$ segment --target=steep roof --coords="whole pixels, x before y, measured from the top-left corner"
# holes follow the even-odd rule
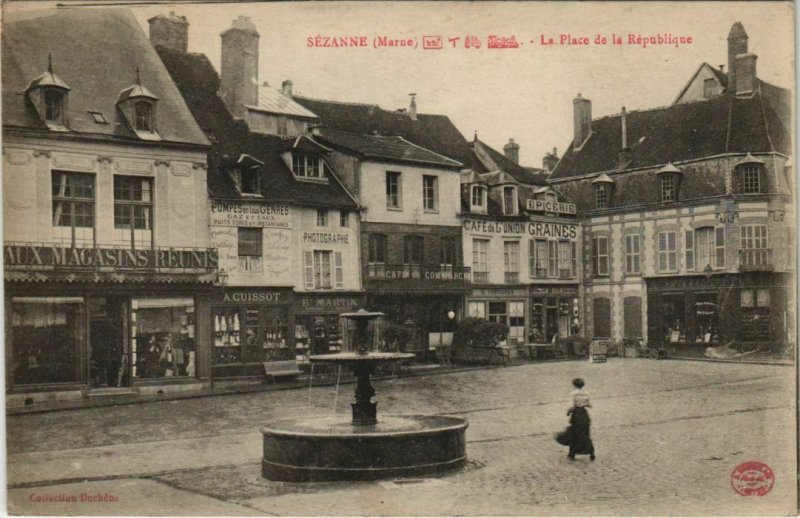
[[[67,10],[46,10],[22,13],[4,12],[2,39],[2,74],[3,126],[47,131],[45,126],[23,94],[31,81],[44,73],[47,68],[48,53],[52,54],[53,70],[69,87],[67,126],[71,133],[140,141],[123,119],[116,105],[121,92],[136,85],[136,66],[140,71],[141,83],[153,97],[157,97],[157,126],[162,145],[170,142],[208,146],[208,142],[151,44],[131,12],[125,9],[98,9],[83,8]],[[95,121],[90,111],[101,112],[109,123],[103,124]]]
[[[318,119],[315,114],[296,102],[290,97],[267,85],[262,84],[257,87],[258,106],[247,105],[248,108],[270,113],[310,119]]]
[[[248,154],[265,165],[260,167],[261,181],[261,196],[267,201],[356,210],[358,206],[335,177],[329,177],[328,183],[297,180],[280,155],[291,148],[296,140],[250,132],[245,123],[235,119],[217,92],[219,85],[219,77],[205,55],[185,53],[157,46],[158,52],[200,125],[212,138],[213,145],[209,154],[208,186],[211,197],[230,198],[242,198],[232,179],[225,170],[225,166],[232,164],[243,154]]]
[[[417,114],[416,120],[412,120],[408,113],[388,111],[376,105],[328,101],[295,96],[295,100],[317,115],[323,126],[327,128],[354,133],[390,136],[401,136],[408,141],[429,150],[459,162],[465,166],[479,172],[486,172],[485,168],[474,154],[469,144],[446,115]]]
[[[630,160],[625,169],[653,166],[727,153],[760,152],[776,151],[786,154],[791,153],[789,105],[783,103],[784,95],[775,87],[763,83],[757,94],[750,98],[738,98],[730,94],[719,95],[706,100],[641,111],[627,112],[627,139],[630,144]],[[577,153],[571,144],[550,177],[555,180],[605,171],[618,170],[621,133],[621,116],[618,114],[592,120],[592,134]]]
[[[463,167],[461,163],[428,150],[410,142],[399,136],[387,136],[355,133],[327,128],[323,128],[316,139],[334,148],[349,150],[365,158],[409,163],[417,165],[423,165],[453,169],[459,169]]]
[[[473,149],[477,157],[488,171],[504,171],[513,177],[519,182],[527,184],[540,185],[546,185],[546,180],[540,174],[533,173],[524,167],[507,158],[504,154],[499,152],[484,142],[476,138],[472,144]]]

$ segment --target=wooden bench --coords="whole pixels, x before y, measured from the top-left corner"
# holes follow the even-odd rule
[[[267,378],[275,382],[277,378],[295,378],[303,372],[299,369],[295,360],[286,360],[284,361],[272,361],[263,363],[265,374]]]

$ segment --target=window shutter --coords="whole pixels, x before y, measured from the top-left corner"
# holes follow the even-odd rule
[[[309,251],[304,251],[304,263],[305,281],[305,285],[306,289],[313,289],[314,285],[313,264],[313,254]]]
[[[725,240],[724,227],[717,227],[715,231],[716,235],[716,268],[725,268]]]
[[[592,241],[592,272],[593,276],[598,276],[598,260],[599,262],[598,253],[598,238],[594,237]]]
[[[344,286],[343,279],[343,267],[342,252],[335,252],[335,288],[341,288]]]
[[[686,259],[686,267],[687,271],[694,270],[694,231],[686,231],[685,237]]]
[[[534,277],[536,273],[536,269],[535,246],[535,240],[529,240],[529,276]]]

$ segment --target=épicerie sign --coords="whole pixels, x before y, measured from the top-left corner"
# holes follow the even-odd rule
[[[205,271],[215,270],[218,265],[218,254],[216,249],[198,250],[158,249],[143,249],[139,250],[110,248],[83,248],[37,245],[13,245],[5,244],[3,254],[6,268],[23,267],[44,267],[84,269],[89,268],[110,268],[116,270],[148,270],[175,269]]]

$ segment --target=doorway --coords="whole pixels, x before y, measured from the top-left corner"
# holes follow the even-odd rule
[[[130,366],[128,344],[125,338],[125,332],[127,320],[127,308],[123,299],[109,297],[86,299],[89,312],[90,347],[90,380],[92,388],[130,387]]]

